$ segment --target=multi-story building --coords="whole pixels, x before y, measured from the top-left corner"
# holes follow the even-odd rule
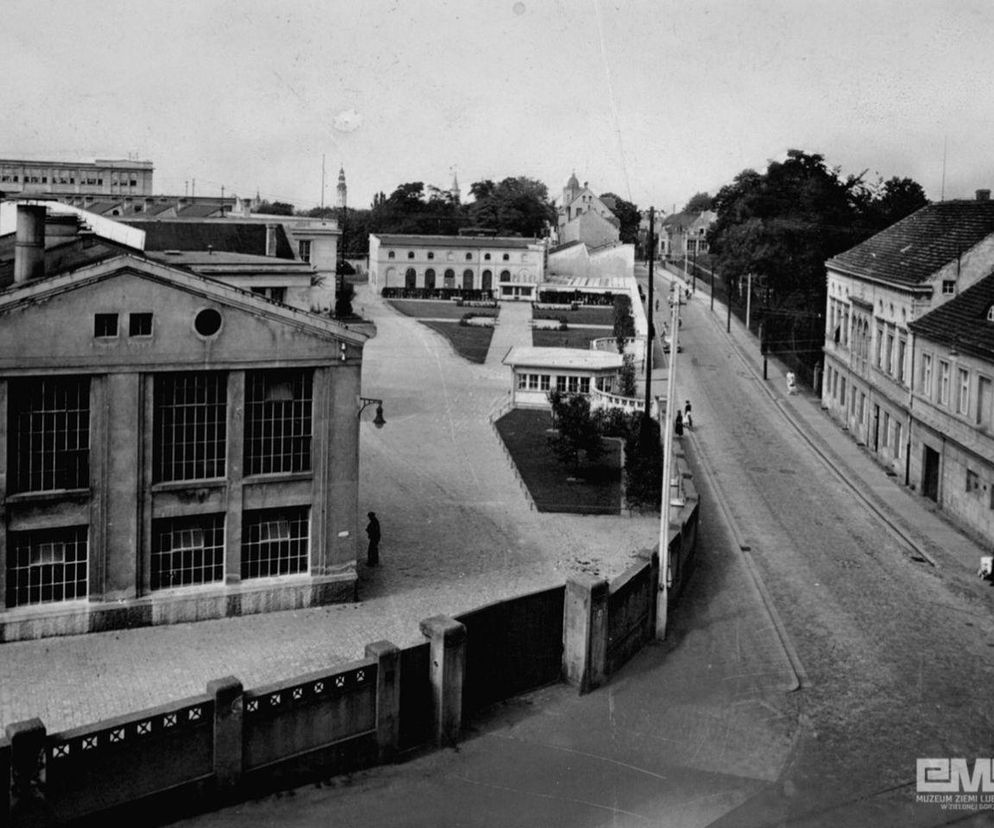
[[[136,228],[107,226],[109,235],[46,245],[44,204],[20,205],[15,244],[0,238],[0,510],[0,638],[7,640],[261,612],[354,598],[356,567],[360,381],[364,335],[332,321],[144,256]],[[15,247],[12,261],[2,251]]]
[[[937,345],[942,339],[935,325],[951,324],[952,316],[938,312],[994,270],[994,202],[989,201],[989,191],[979,191],[977,200],[950,201],[929,205],[827,262],[827,289],[825,362],[821,392],[823,408],[894,475],[932,499],[943,502],[937,481],[938,468],[926,435],[940,421],[932,416],[929,427],[918,422],[918,412],[929,410],[924,400],[934,394],[946,407],[962,390],[960,368],[949,356],[915,341],[916,321]],[[975,401],[985,395],[979,366],[966,369],[977,387]],[[942,335],[956,337],[955,328]],[[968,428],[965,419],[958,426]]]
[[[557,213],[557,240],[559,245],[577,241],[582,242],[593,248],[618,243],[620,238],[620,223],[609,205],[595,195],[586,182],[581,186],[573,172],[564,188],[562,202]]]
[[[545,245],[541,240],[512,237],[408,235],[404,234],[370,234],[370,284],[375,289],[418,291],[433,295],[447,296],[467,292],[482,292],[501,299],[536,299],[538,285],[543,281],[545,269]]]
[[[30,196],[41,194],[63,195],[84,193],[114,196],[146,196],[152,194],[153,165],[152,161],[122,160],[98,160],[91,162],[35,161],[0,158],[0,193],[9,196],[21,195]]]
[[[913,346],[911,363],[915,367],[910,398],[910,479],[922,495],[940,504],[945,511],[985,538],[994,537],[994,276],[988,276],[921,318],[909,323]]]

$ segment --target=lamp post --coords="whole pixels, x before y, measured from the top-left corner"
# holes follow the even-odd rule
[[[668,363],[668,375],[665,413],[660,417],[661,437],[663,454],[661,496],[661,510],[659,532],[659,549],[660,565],[656,604],[656,623],[655,636],[657,640],[664,640],[667,628],[668,598],[671,581],[668,529],[670,513],[673,435],[673,412],[676,400],[675,387],[676,369],[678,350],[680,300],[678,293],[672,305],[670,356]]]
[[[377,429],[381,429],[386,423],[383,413],[383,403],[382,399],[362,397],[359,397],[360,406],[357,414],[357,418],[361,418],[362,413],[369,405],[376,405],[376,410],[373,424]]]

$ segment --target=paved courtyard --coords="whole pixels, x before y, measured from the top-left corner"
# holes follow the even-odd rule
[[[420,641],[419,620],[438,613],[454,614],[506,597],[561,582],[573,571],[595,571],[611,578],[633,561],[636,551],[656,545],[659,520],[651,517],[580,517],[533,512],[488,419],[509,399],[510,370],[499,363],[510,345],[530,343],[528,303],[504,305],[486,363],[476,366],[456,357],[447,341],[415,320],[395,312],[362,286],[355,302],[379,329],[364,351],[363,395],[383,398],[387,426],[375,430],[368,408],[362,425],[360,511],[376,510],[382,523],[381,567],[365,568],[363,547],[360,556],[360,602],[297,611],[0,645],[0,724],[38,716],[51,732],[82,725],[204,692],[208,680],[231,674],[250,687],[361,658],[366,643],[385,638],[402,646]]]

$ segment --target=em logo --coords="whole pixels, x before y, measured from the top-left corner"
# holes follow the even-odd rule
[[[994,778],[991,758],[975,758],[972,772],[968,769],[967,760],[962,758],[929,758],[917,760],[917,793],[952,793],[969,792],[994,793]]]

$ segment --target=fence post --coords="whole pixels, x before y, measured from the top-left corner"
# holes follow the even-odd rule
[[[53,817],[45,798],[47,735],[45,726],[39,718],[28,720],[8,725],[5,732],[10,744],[9,809],[9,823],[12,828],[23,826],[45,826],[53,824]]]
[[[401,668],[399,648],[390,641],[381,640],[365,646],[365,657],[377,659],[376,716],[376,735],[379,762],[391,761],[399,748],[400,720],[400,696]]]
[[[433,736],[436,746],[455,744],[461,731],[462,707],[462,695],[466,656],[466,627],[448,616],[439,615],[423,620],[420,625],[421,631],[430,640],[430,655],[429,676],[432,687],[434,720],[433,725]]]
[[[214,699],[213,742],[213,761],[216,790],[223,796],[230,794],[240,785],[243,767],[243,684],[232,675],[208,682],[206,690]]]
[[[584,574],[574,574],[567,579],[564,609],[563,673],[567,682],[578,687],[581,694],[600,686],[606,680],[608,631],[608,608],[609,586],[607,581]]]

